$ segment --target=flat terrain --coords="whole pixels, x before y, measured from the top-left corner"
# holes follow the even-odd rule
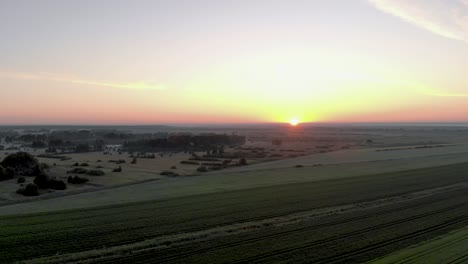
[[[83,186],[63,192],[59,191],[33,198],[25,197],[23,202],[4,200],[4,205],[0,207],[0,215],[53,211],[68,209],[85,208],[89,207],[92,200],[92,206],[104,206],[116,204],[152,200],[161,200],[194,195],[279,185],[296,183],[311,182],[367,175],[378,175],[382,173],[452,164],[468,161],[468,153],[459,153],[431,155],[431,152],[426,152],[426,156],[348,163],[344,162],[337,164],[325,164],[321,166],[305,166],[298,169],[290,164],[299,164],[298,159],[303,161],[303,157],[285,160],[283,161],[290,163],[284,168],[240,171],[234,170],[227,170],[209,173],[194,177],[161,177],[157,175],[155,179],[149,179],[141,183],[129,184],[115,188],[116,186],[87,188]],[[356,150],[354,154],[349,150],[347,156],[353,157],[363,153],[370,157],[370,150]],[[310,159],[316,159],[328,154],[318,154],[309,156]],[[409,150],[399,150],[394,152],[402,154]],[[272,162],[258,165],[265,166]]]
[[[284,183],[268,186],[256,186],[235,190],[227,190],[168,199],[153,200],[92,208],[23,215],[0,216],[0,263],[10,263],[14,261],[37,259],[27,263],[59,263],[85,260],[89,263],[211,263],[216,262],[229,263],[286,262],[312,261],[316,263],[357,263],[368,261],[463,227],[468,224],[468,162],[434,167],[324,179],[292,183]],[[70,201],[61,198],[36,202]],[[94,202],[88,199],[88,206]],[[305,168],[292,168],[299,171]]]
[[[453,264],[460,263],[468,263],[468,257],[467,249],[468,241],[468,228],[466,227],[462,229],[454,231],[448,234],[423,243],[419,245],[405,249],[381,258],[369,262],[369,264],[390,263],[400,264],[407,263],[424,263],[428,264],[445,263],[449,263]]]

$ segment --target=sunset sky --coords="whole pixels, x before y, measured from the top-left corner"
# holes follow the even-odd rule
[[[210,0],[121,1],[115,0],[75,0],[40,1],[0,0],[0,7],[0,95],[1,101],[0,124],[165,124],[286,122],[294,117],[302,122],[468,122],[468,0],[240,0],[236,1]]]

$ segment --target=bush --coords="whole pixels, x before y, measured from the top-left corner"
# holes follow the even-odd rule
[[[25,188],[21,188],[16,191],[19,194],[21,194],[25,196],[38,196],[39,194],[38,188],[35,184],[29,183],[31,184],[27,184]]]
[[[89,180],[88,178],[76,176],[70,176],[67,178],[67,182],[73,184],[82,184],[88,182]]]
[[[92,176],[101,176],[105,174],[104,171],[100,170],[90,170],[85,174]]]
[[[131,164],[137,164],[137,159],[135,156],[132,160]]]
[[[122,169],[120,165],[118,168],[113,169],[113,172],[122,172]]]
[[[41,165],[36,158],[35,158],[30,154],[26,152],[16,152],[18,153],[11,154],[4,158],[0,165],[5,168],[10,167],[14,170],[16,175],[32,176],[36,176],[44,173],[43,169]]]
[[[46,175],[44,174],[45,175],[40,175],[36,176],[34,180],[34,184],[39,188],[43,189],[48,188],[49,183],[50,179],[51,178]]]
[[[178,176],[180,175],[171,171],[162,171],[160,174],[160,175],[165,176]]]
[[[177,167],[175,166],[171,166],[171,169],[177,169]]]
[[[90,165],[87,163],[81,163],[80,166],[83,167],[87,167]]]
[[[17,183],[20,184],[25,182],[26,181],[24,177],[21,177],[17,179]]]
[[[208,168],[211,170],[220,170],[224,168],[221,166],[212,166]]]
[[[200,172],[207,172],[208,170],[206,166],[201,166],[197,168],[197,171]]]
[[[126,160],[121,159],[114,162],[117,164],[122,164],[126,163]],[[133,164],[137,163],[135,162],[136,163],[131,163]]]
[[[60,180],[55,179],[57,178],[52,178],[48,183],[48,188],[56,190],[64,190],[66,189],[66,185],[64,181]]]
[[[75,163],[71,166],[75,166],[75,167],[79,166],[79,163],[77,162]]]
[[[67,171],[67,174],[84,174],[88,173],[88,170],[83,168],[75,168],[69,171]]]
[[[302,165],[295,165],[296,168],[301,168],[305,166]]]

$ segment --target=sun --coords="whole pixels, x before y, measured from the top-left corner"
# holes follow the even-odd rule
[[[299,124],[299,120],[296,118],[292,118],[289,122],[291,126],[297,126]]]

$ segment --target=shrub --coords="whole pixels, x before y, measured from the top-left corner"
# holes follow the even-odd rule
[[[64,181],[60,180],[55,179],[57,178],[53,178],[49,180],[48,184],[48,188],[56,190],[64,190],[66,189],[66,185]]]
[[[77,162],[75,163],[71,166],[75,166],[75,167],[79,166],[79,163]]]
[[[126,160],[121,159],[114,162],[117,164],[122,164],[126,163]],[[131,163],[133,164],[137,163],[135,162],[136,163]]]
[[[70,176],[67,178],[67,182],[73,184],[82,184],[88,182],[89,180],[88,178],[76,176]]]
[[[122,172],[122,169],[120,165],[118,168],[113,169],[113,172]]]
[[[134,157],[131,162],[131,164],[137,164],[137,159],[138,158]]]
[[[25,196],[38,196],[39,194],[38,188],[35,184],[29,183],[31,184],[27,184],[25,188],[21,188],[16,191],[19,194],[21,194]]]
[[[49,183],[50,179],[51,178],[44,174],[43,175],[39,175],[35,177],[34,182],[35,185],[39,188],[43,189],[48,188]]]
[[[85,174],[92,176],[101,176],[105,174],[104,171],[100,170],[90,170]]]
[[[177,167],[175,166],[171,166],[171,169],[177,169]]]
[[[295,165],[296,168],[301,168],[305,166],[302,165]]]
[[[88,173],[88,170],[83,168],[75,168],[69,171],[67,171],[67,174],[84,174]]]
[[[208,170],[206,166],[201,166],[197,168],[197,171],[200,172],[207,172]]]
[[[160,175],[165,176],[178,176],[180,175],[171,171],[162,171],[160,174]]]
[[[83,167],[87,167],[90,165],[87,163],[81,163],[80,166]]]
[[[17,183],[20,184],[25,182],[26,181],[24,177],[21,177],[17,179]]]

